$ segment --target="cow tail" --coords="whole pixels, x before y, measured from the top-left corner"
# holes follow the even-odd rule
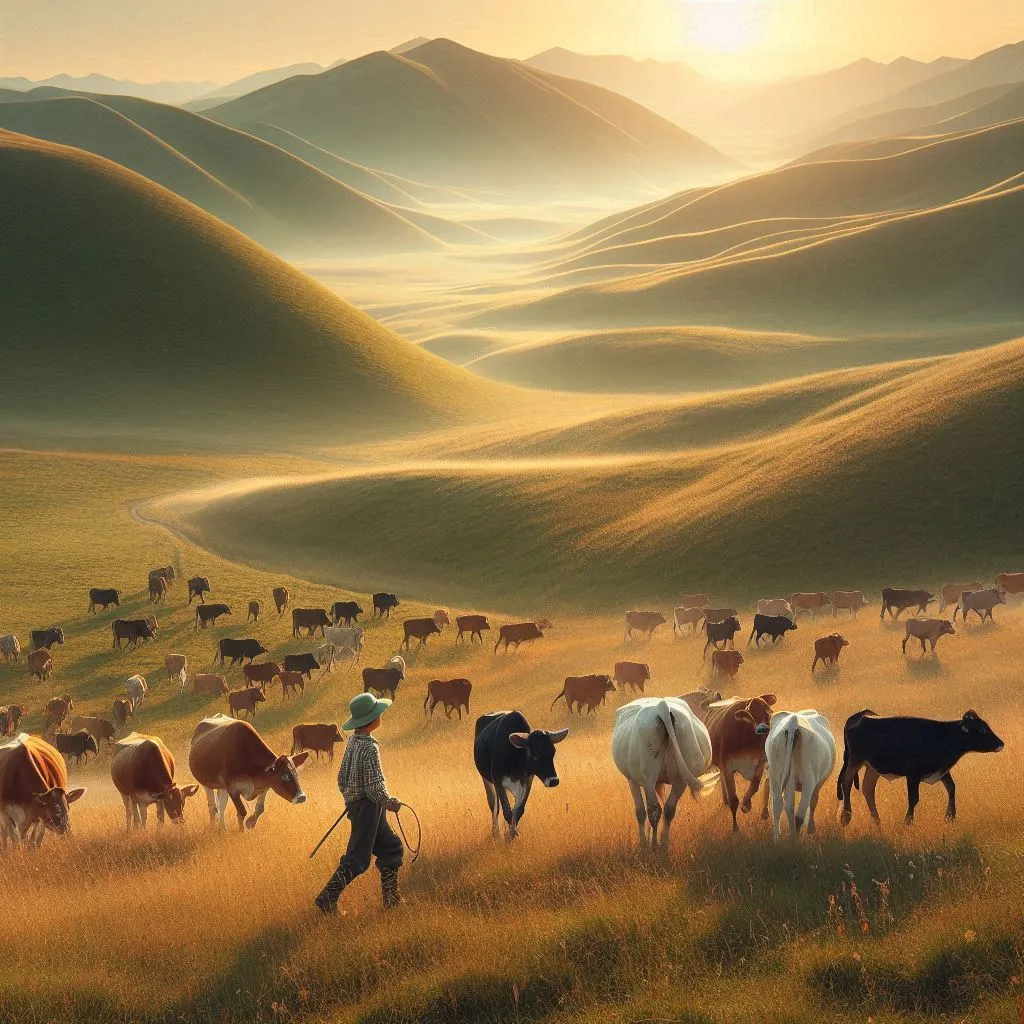
[[[837,783],[837,799],[843,800],[845,796],[843,782],[849,761],[849,751],[850,747],[849,734],[850,729],[858,725],[865,716],[875,716],[877,713],[870,709],[863,709],[848,718],[844,726],[844,750],[843,761]],[[859,771],[852,780],[853,787],[859,790]]]
[[[794,717],[788,726],[786,740],[786,751],[784,763],[784,772],[780,787],[783,795],[783,805],[788,815],[791,808],[795,808],[795,793],[796,775],[794,767],[794,761],[797,745],[800,739],[799,721]]]
[[[427,705],[430,699],[431,695],[430,691],[428,686],[427,693],[423,703],[424,717],[426,717],[427,713]]]
[[[657,710],[659,717],[665,727],[670,744],[673,749],[678,767],[687,787],[695,799],[702,795],[705,789],[705,783],[692,772],[686,763],[679,745],[675,729],[672,709],[664,699],[659,702]]]
[[[556,697],[552,703],[551,708],[552,710],[559,699],[565,698],[565,689],[563,685],[563,690]],[[568,706],[568,701],[566,701],[566,702]]]
[[[502,638],[501,636],[501,632],[499,629],[499,635],[494,648],[494,653],[496,654]]]

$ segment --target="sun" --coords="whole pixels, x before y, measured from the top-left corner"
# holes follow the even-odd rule
[[[749,49],[758,39],[762,12],[760,0],[686,0],[684,7],[689,44],[710,53],[733,54]]]

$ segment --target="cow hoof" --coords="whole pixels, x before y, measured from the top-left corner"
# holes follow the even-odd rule
[[[250,817],[245,820],[245,825],[246,829],[250,830],[254,829],[257,820],[256,817]]]
[[[760,817],[762,821],[767,821],[770,816],[769,810],[766,806],[762,811]]]
[[[844,810],[840,814],[839,819],[841,827],[847,827],[852,821],[852,813]]]
[[[751,809],[751,804],[749,800],[745,800],[740,806],[741,812],[745,814],[749,813]]]
[[[945,820],[949,822],[954,822],[956,818],[956,813],[947,811],[945,815]]]

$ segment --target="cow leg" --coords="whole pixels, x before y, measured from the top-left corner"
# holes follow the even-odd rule
[[[509,801],[508,794],[503,780],[496,785],[498,799],[507,827],[507,838],[510,840],[515,838],[517,834],[514,813],[513,809]]]
[[[814,787],[809,803],[806,820],[806,830],[808,835],[812,835],[816,832],[815,815],[821,789],[824,784],[824,779],[818,785]]]
[[[760,817],[762,821],[768,820],[770,816],[770,808],[771,788],[770,784],[763,787],[763,800],[761,813]]]
[[[864,777],[862,783],[862,792],[874,824],[878,827],[881,825],[875,799],[875,791],[879,777],[878,772],[869,764],[865,766]]]
[[[492,838],[498,839],[500,835],[498,825],[498,804],[496,790],[495,786],[485,778],[483,782],[488,805],[492,818]]]
[[[773,840],[778,841],[781,836],[781,820],[784,807],[784,793],[781,780],[773,775],[769,780],[769,784],[766,788],[765,794],[766,798],[763,817],[767,815],[768,809],[768,800],[769,794],[773,821]]]
[[[226,791],[221,791],[227,794],[233,805],[236,813],[239,830],[243,830],[244,826],[244,822],[246,815],[246,808],[243,800],[240,795]]]
[[[131,832],[133,825],[133,816],[131,806],[131,799],[127,796],[122,796],[125,811],[126,821],[126,831]]]
[[[522,792],[516,794],[516,802],[513,812],[513,839],[518,833],[518,824],[524,815],[526,807],[531,792],[533,777],[528,777]]]
[[[165,822],[165,810],[162,802],[157,802],[155,805],[155,812],[158,824],[162,826]]]
[[[647,807],[647,818],[651,829],[650,838],[651,850],[657,849],[658,843],[658,827],[662,814],[662,810],[657,791],[656,785],[648,785],[644,789]]]
[[[939,779],[947,793],[948,800],[946,814],[945,816],[947,820],[954,821],[956,816],[955,784],[950,773],[948,772]]]
[[[144,803],[140,801],[136,801],[135,805],[139,818],[141,828],[146,829],[148,822],[148,804]]]
[[[644,802],[643,790],[639,784],[638,784],[629,779],[628,783],[631,796],[633,800],[636,820],[638,827],[638,839],[640,848],[643,849],[646,844],[646,822],[647,814]]]
[[[741,805],[741,810],[745,814],[750,812],[753,798],[760,787],[764,771],[766,764],[766,760],[762,759],[755,770],[754,777],[750,783]]]
[[[913,825],[914,811],[919,801],[920,778],[916,776],[907,776],[908,807],[905,819],[905,825]]]
[[[722,771],[722,783],[724,803],[732,815],[733,831],[738,833],[739,829],[736,816],[739,805],[739,801],[736,791],[734,774],[730,771]]]
[[[246,819],[245,824],[246,828],[252,830],[255,826],[260,817],[264,813],[267,794],[267,790],[263,790],[257,796],[253,813]]]
[[[676,813],[678,803],[682,795],[685,791],[685,787],[674,785],[671,790],[667,799],[664,805],[663,812],[664,820],[661,841],[661,848],[667,851],[669,844],[669,839],[670,829]]]
[[[226,828],[225,819],[225,811],[229,796],[227,790],[213,790],[207,789],[208,799],[211,811],[211,824],[218,825],[222,831]]]

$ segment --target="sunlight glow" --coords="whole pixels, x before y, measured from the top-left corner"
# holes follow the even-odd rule
[[[763,0],[683,0],[684,23],[688,44],[710,53],[725,54],[735,54],[752,47],[759,41],[763,19]]]

